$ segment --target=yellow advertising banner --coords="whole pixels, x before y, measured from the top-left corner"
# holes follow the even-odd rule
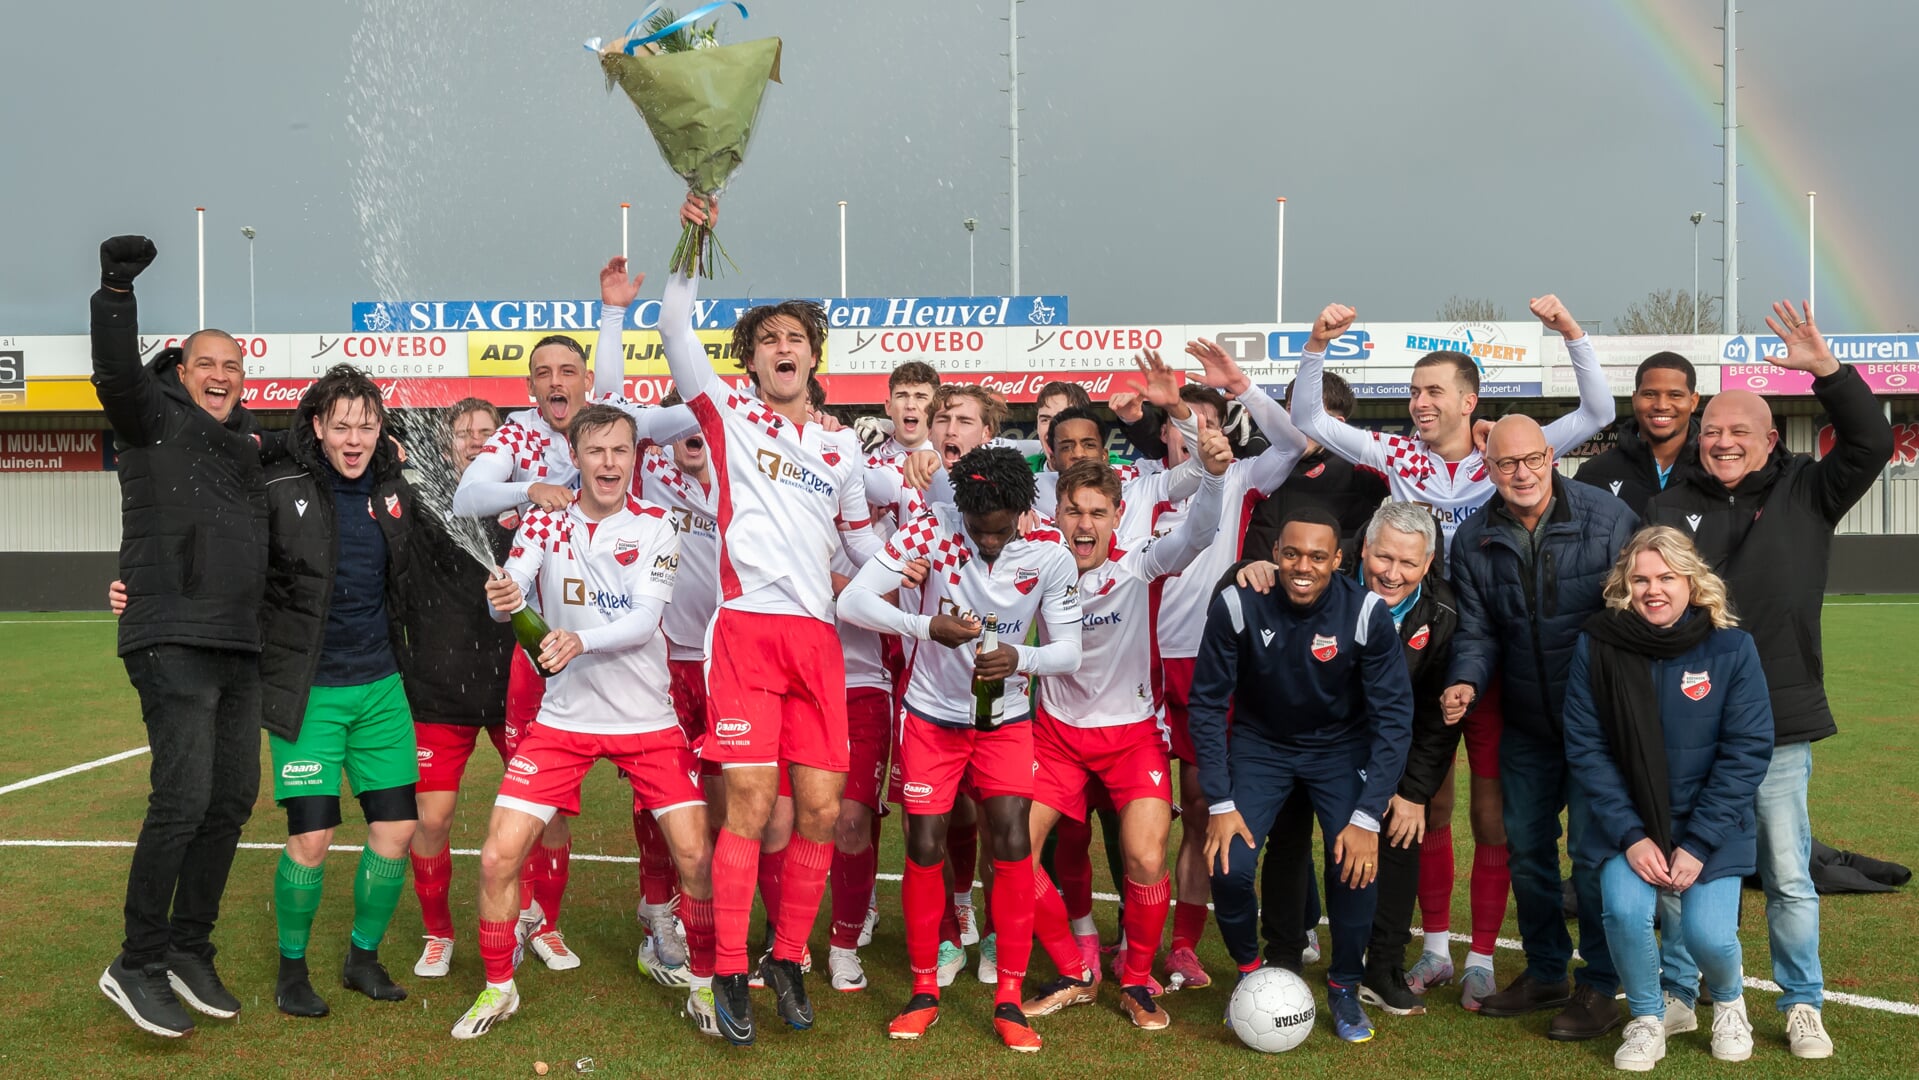
[[[69,377],[44,377],[24,380],[24,386],[0,390],[0,411],[57,412],[96,412],[102,409],[89,377],[81,376]]]
[[[539,340],[548,335],[548,331],[472,331],[467,334],[468,375],[477,377],[526,375],[529,354]],[[623,333],[625,356],[624,374],[628,376],[665,376],[670,374],[659,335],[654,330],[628,330]],[[731,355],[732,330],[697,330],[714,371],[724,375],[738,375],[740,370]],[[590,364],[596,362],[595,351],[599,336],[597,332],[570,335],[585,349]],[[828,372],[827,356],[823,351],[821,373]]]

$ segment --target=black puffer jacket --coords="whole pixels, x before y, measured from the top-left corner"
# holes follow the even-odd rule
[[[424,502],[410,538],[413,549],[407,572],[399,576],[400,632],[395,639],[396,657],[403,676],[406,694],[415,722],[486,726],[504,722],[508,672],[516,640],[510,624],[494,621],[483,596],[489,570],[452,540],[448,523],[434,520]],[[491,517],[466,523],[486,535],[496,565],[504,561],[514,535]]]
[[[1648,501],[1663,490],[1659,480],[1657,464],[1650,447],[1639,434],[1636,420],[1628,418],[1619,421],[1615,446],[1581,465],[1575,477],[1578,481],[1607,491],[1627,504],[1635,514],[1644,518]],[[1690,422],[1686,440],[1669,474],[1665,487],[1670,488],[1698,471],[1698,419],[1696,415]]]
[[[130,597],[118,624],[118,653],[123,656],[151,645],[168,644],[257,652],[261,649],[261,601],[266,571],[266,510],[257,423],[246,407],[236,405],[225,424],[216,421],[189,396],[178,375],[182,350],[166,349],[149,365],[141,365],[134,295],[101,289],[91,299],[93,384],[121,447],[118,468],[122,499],[122,535],[118,570]]]
[[[263,688],[262,724],[267,730],[288,740],[296,740],[321,656],[338,557],[338,544],[334,497],[320,445],[312,430],[311,411],[303,403],[286,444],[286,459],[269,467],[265,491],[268,511],[268,558],[260,665]],[[385,605],[397,656],[403,593],[412,558],[411,535],[417,510],[414,492],[403,478],[393,446],[382,436],[370,465],[376,480],[371,502],[388,546]]]

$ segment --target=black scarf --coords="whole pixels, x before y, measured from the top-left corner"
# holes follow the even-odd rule
[[[1589,674],[1596,714],[1645,830],[1669,859],[1672,853],[1670,785],[1658,697],[1652,674],[1652,661],[1677,658],[1701,644],[1715,629],[1708,613],[1694,608],[1672,627],[1656,628],[1631,610],[1604,609],[1591,617],[1583,627],[1590,639]]]

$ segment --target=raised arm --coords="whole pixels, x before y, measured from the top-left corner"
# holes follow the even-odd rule
[[[1214,542],[1219,530],[1224,498],[1224,475],[1233,462],[1232,446],[1224,433],[1208,424],[1204,429],[1192,460],[1204,465],[1200,486],[1180,524],[1166,536],[1150,539],[1139,551],[1139,574],[1148,580],[1163,575],[1180,573]]]
[[[492,436],[479,454],[461,475],[452,502],[451,511],[458,516],[477,517],[492,516],[524,505],[531,499],[528,492],[533,482],[512,480],[513,464],[511,451],[501,438],[508,433],[503,429]]]
[[[1284,483],[1305,452],[1308,440],[1294,425],[1285,408],[1274,402],[1261,388],[1249,384],[1248,388],[1239,394],[1239,399],[1268,441],[1268,447],[1244,466],[1248,471],[1248,486],[1268,496]]]
[[[681,273],[670,276],[662,296],[659,329],[670,372],[683,400],[690,401],[697,396],[720,389],[723,385],[713,370],[693,325],[694,304],[697,299],[697,281]]]
[[[1546,442],[1562,456],[1588,440],[1613,421],[1615,414],[1615,402],[1590,338],[1576,322],[1554,294],[1530,300],[1529,307],[1547,329],[1561,333],[1567,345],[1579,394],[1578,409],[1547,424],[1544,429]]]
[[[159,434],[157,429],[163,405],[161,392],[141,361],[133,280],[158,256],[151,240],[141,236],[116,236],[100,244],[101,287],[90,299],[93,384],[114,432],[128,445],[145,445]]]
[[[598,398],[623,398],[625,366],[624,331],[626,313],[636,300],[644,280],[644,273],[627,278],[628,261],[623,255],[610,258],[599,274],[601,303],[598,338],[594,354],[594,393]]]
[[[1819,508],[1829,522],[1837,523],[1869,489],[1890,459],[1895,444],[1892,429],[1880,405],[1855,369],[1836,361],[1807,312],[1796,311],[1790,302],[1776,303],[1766,325],[1786,344],[1787,354],[1772,361],[1779,366],[1814,374],[1813,392],[1830,417],[1835,437],[1834,447],[1813,465],[1814,489]]]
[[[1384,446],[1372,433],[1333,418],[1323,410],[1324,361],[1326,348],[1353,324],[1357,313],[1350,307],[1333,303],[1324,309],[1315,321],[1293,383],[1291,418],[1299,431],[1351,463],[1384,472],[1387,464]]]

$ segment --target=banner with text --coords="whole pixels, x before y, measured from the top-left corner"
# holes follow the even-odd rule
[[[351,325],[354,331],[381,333],[541,330],[578,333],[596,331],[602,304],[596,300],[470,300],[466,301],[365,301],[352,304]],[[1067,297],[1060,295],[1031,296],[847,298],[815,298],[826,309],[829,326],[840,328],[895,328],[992,327],[1064,324],[1068,319]],[[775,299],[701,299],[695,303],[695,328],[724,330],[732,328],[741,314],[753,306],[780,302]],[[660,307],[659,299],[643,299],[626,311],[627,330],[657,329]]]

